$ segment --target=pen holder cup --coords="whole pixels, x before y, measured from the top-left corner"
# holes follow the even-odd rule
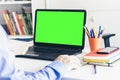
[[[93,51],[98,49],[101,48],[102,40],[102,38],[89,38],[89,41],[90,51]]]

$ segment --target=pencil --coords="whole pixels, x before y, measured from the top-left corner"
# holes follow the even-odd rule
[[[89,38],[90,38],[90,34],[88,28],[85,26],[84,28],[86,33]]]

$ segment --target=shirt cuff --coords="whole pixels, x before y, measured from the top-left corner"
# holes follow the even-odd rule
[[[62,75],[66,74],[64,73],[67,72],[67,68],[63,63],[58,61],[54,61],[54,62],[46,66],[47,67],[51,67],[52,68]]]

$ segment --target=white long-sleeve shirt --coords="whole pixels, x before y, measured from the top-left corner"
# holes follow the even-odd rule
[[[62,77],[66,70],[66,67],[60,62],[55,61],[52,63],[48,65],[44,68],[34,73],[33,73],[22,71],[16,68],[15,64],[14,60],[15,62],[15,58],[13,54],[12,54],[10,49],[9,48],[8,39],[6,33],[0,25],[0,80],[61,80]]]

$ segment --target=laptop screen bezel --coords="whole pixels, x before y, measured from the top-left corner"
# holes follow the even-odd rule
[[[84,28],[86,21],[86,10],[77,10],[63,9],[36,9],[35,14],[35,21],[34,26],[35,24],[34,29],[34,38],[33,42],[34,40],[34,45],[37,46],[46,47],[59,48],[63,48],[76,49],[80,49],[80,50],[84,49],[85,41],[85,32]],[[37,15],[37,12],[40,11],[61,11],[65,12],[63,11],[69,12],[73,11],[74,12],[84,12],[84,21],[83,25],[84,23],[83,28],[83,32],[82,45],[80,46],[72,45],[68,45],[64,44],[66,45],[62,44],[58,44],[48,43],[39,42],[35,42],[35,40],[36,36],[35,38],[36,32],[36,21],[37,17],[36,19]]]

